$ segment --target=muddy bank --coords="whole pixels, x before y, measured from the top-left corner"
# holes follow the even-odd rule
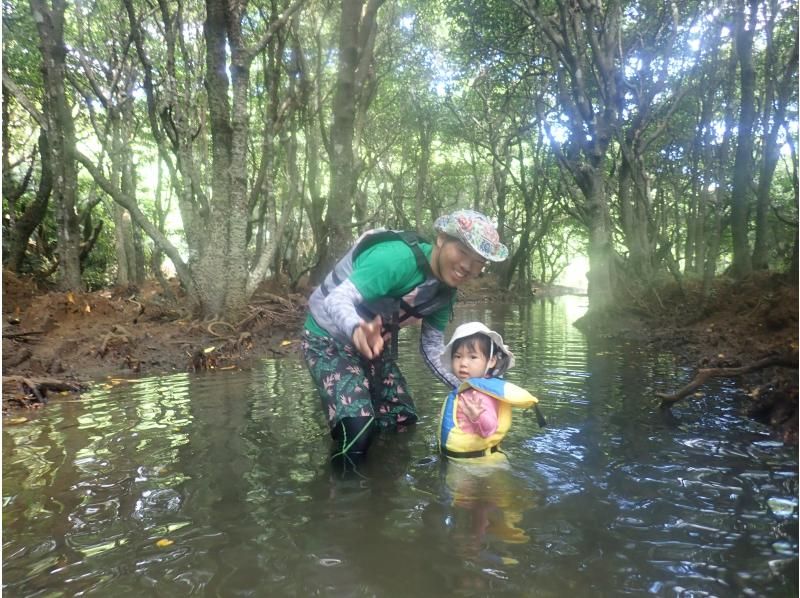
[[[3,272],[3,414],[12,414],[20,408],[37,408],[50,397],[77,393],[88,381],[106,378],[247,367],[253,360],[298,351],[308,292],[290,293],[280,281],[262,285],[243,316],[236,322],[194,319],[182,301],[178,287],[172,288],[177,299],[168,299],[157,282],[147,283],[141,288],[120,288],[80,294],[40,290],[31,280]],[[788,356],[796,367],[765,367],[739,376],[749,400],[749,414],[770,423],[785,443],[798,443],[797,384],[798,310],[797,287],[779,275],[759,275],[741,283],[719,278],[709,299],[704,299],[698,287],[670,285],[638,297],[631,296],[624,310],[620,309],[601,326],[584,321],[586,333],[629,338],[675,354],[678,362],[698,370],[743,368],[771,356]],[[484,276],[459,292],[463,300],[497,299],[496,280]]]
[[[42,402],[29,390],[38,381],[47,381],[40,390],[47,391],[55,379],[66,384],[84,385],[89,381],[107,378],[247,367],[252,360],[265,356],[285,355],[297,349],[306,303],[306,296],[265,285],[257,292],[244,315],[233,323],[220,320],[198,320],[192,317],[176,285],[173,289],[176,299],[169,299],[156,282],[149,282],[141,288],[119,288],[79,294],[39,290],[33,282],[4,271],[3,284],[3,413],[17,407],[38,407]],[[5,384],[8,376],[16,376],[14,383]],[[28,384],[19,384],[17,378],[28,379]]]
[[[788,444],[798,444],[798,289],[785,275],[757,273],[742,282],[723,277],[716,280],[710,296],[704,297],[698,284],[668,285],[631,298],[627,306],[601,322],[586,321],[578,324],[586,333],[633,340],[657,350],[673,353],[678,364],[693,368],[695,375],[691,383],[685,386],[675,383],[673,392],[658,397],[665,408],[678,401],[690,401],[704,392],[703,382],[715,377],[736,378],[746,399],[746,414],[772,426],[778,437]]]

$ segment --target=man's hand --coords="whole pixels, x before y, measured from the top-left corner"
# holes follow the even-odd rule
[[[352,342],[356,349],[365,357],[370,360],[375,358],[382,353],[384,346],[384,340],[381,333],[382,329],[382,317],[379,315],[369,322],[363,321],[354,329],[352,336]]]

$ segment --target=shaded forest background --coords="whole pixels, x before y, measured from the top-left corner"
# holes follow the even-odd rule
[[[50,282],[67,292],[139,284],[152,275],[171,293],[162,268],[168,260],[198,316],[237,319],[265,279],[283,280],[292,288],[307,276],[314,283],[362,230],[378,226],[411,229],[430,235],[435,217],[460,206],[477,208],[495,218],[512,258],[492,270],[502,286],[524,296],[536,284],[552,284],[577,254],[588,257],[590,313],[598,314],[621,301],[629,303],[666,283],[711,294],[714,279],[723,273],[741,280],[760,270],[785,271],[796,285],[798,266],[798,5],[784,1],[460,0],[402,1],[380,0],[177,0],[3,0],[3,267]]]

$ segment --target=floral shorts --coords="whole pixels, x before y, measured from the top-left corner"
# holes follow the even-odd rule
[[[342,418],[372,416],[381,430],[395,429],[400,426],[416,423],[417,415],[413,401],[407,390],[406,382],[394,360],[389,359],[367,360],[350,344],[344,344],[330,337],[321,336],[304,331],[301,347],[310,372],[318,391],[330,428],[334,428]]]

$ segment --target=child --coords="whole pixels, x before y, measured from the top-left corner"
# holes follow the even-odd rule
[[[439,431],[439,450],[452,459],[480,459],[480,463],[506,462],[505,455],[499,451],[499,444],[511,426],[511,406],[526,408],[536,405],[538,400],[525,390],[504,380],[500,377],[514,365],[514,356],[504,343],[500,335],[479,322],[470,322],[457,327],[450,341],[441,355],[442,366],[459,379],[460,385],[449,394],[443,406]]]

